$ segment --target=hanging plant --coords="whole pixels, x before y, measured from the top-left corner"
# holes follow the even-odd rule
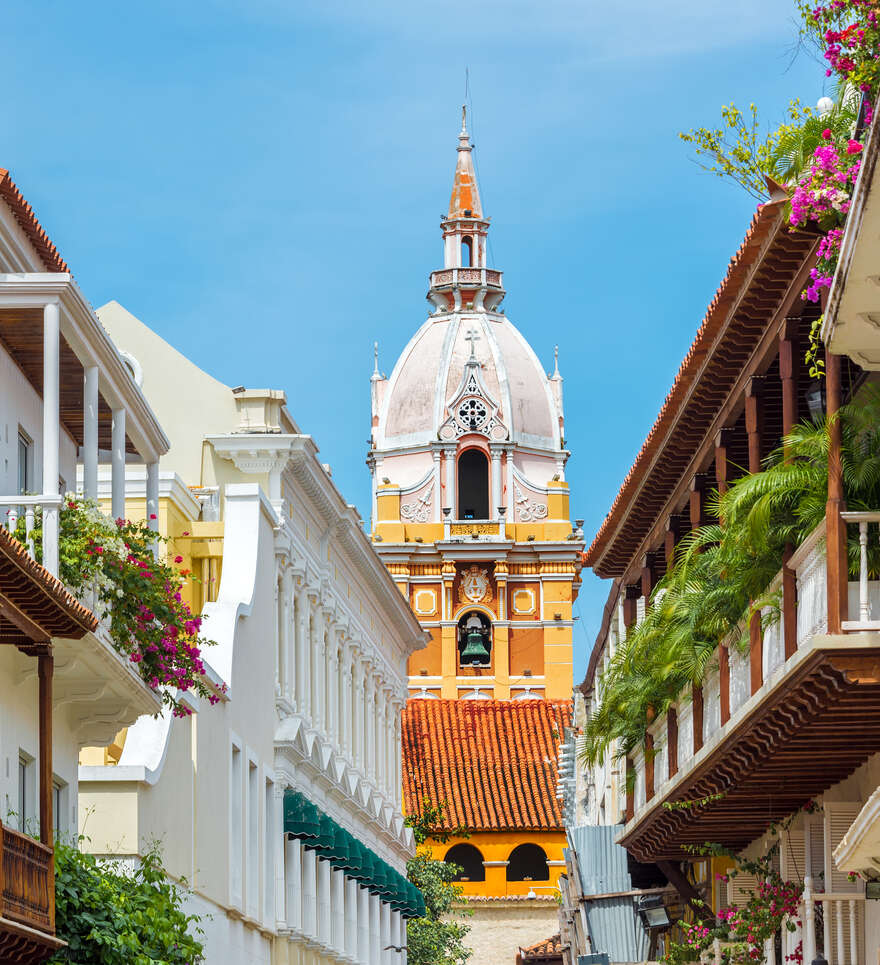
[[[201,635],[201,617],[193,615],[183,598],[184,580],[194,578],[173,566],[184,561],[179,555],[169,563],[154,555],[154,547],[168,541],[148,528],[147,523],[106,517],[94,503],[67,496],[59,514],[59,577],[73,593],[83,598],[94,597],[90,604],[102,620],[106,620],[114,647],[134,665],[149,688],[157,693],[177,717],[192,713],[179,695],[191,691],[214,705],[220,698],[204,679],[205,669],[201,656],[202,648],[213,643]],[[38,513],[32,536],[37,561],[42,560],[42,516]],[[24,541],[23,521],[19,522],[18,537]]]

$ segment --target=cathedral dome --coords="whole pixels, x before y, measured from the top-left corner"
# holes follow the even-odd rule
[[[557,373],[548,378],[530,345],[504,315],[493,312],[464,313],[441,311],[429,317],[402,352],[383,394],[377,434],[378,447],[384,449],[425,445],[437,441],[453,441],[469,431],[478,431],[492,441],[558,451],[562,448],[560,379]]]
[[[558,452],[563,448],[562,380],[557,369],[548,377],[529,344],[498,308],[504,296],[501,271],[487,267],[488,218],[483,214],[464,109],[449,211],[441,220],[445,267],[431,273],[427,298],[434,310],[403,351],[389,380],[373,372],[373,446],[379,450],[401,450],[453,442],[475,432],[490,442]]]

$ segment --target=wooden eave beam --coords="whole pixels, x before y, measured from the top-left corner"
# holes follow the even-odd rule
[[[37,623],[33,620],[22,610],[4,593],[0,593],[0,617],[11,623],[19,629],[26,639],[36,644],[48,645],[52,637]]]
[[[755,375],[763,374],[778,352],[779,333],[806,285],[812,263],[806,255],[801,270],[791,282],[782,302],[778,304],[772,320],[766,326],[759,342],[749,354],[749,363],[744,365],[729,389],[724,393],[726,400],[717,411],[714,420],[706,431],[702,433],[702,441],[679,476],[678,484],[659,506],[658,512],[649,514],[658,517],[642,541],[615,554],[616,561],[626,556],[626,569],[619,573],[600,564],[595,568],[598,576],[621,576],[627,582],[636,580],[638,558],[662,544],[666,516],[685,500],[692,475],[708,467],[714,454],[714,439],[719,430],[734,422],[744,407],[745,385]],[[648,514],[634,501],[625,521],[639,527],[638,520]],[[624,533],[622,527],[612,540],[616,540]],[[648,478],[654,473],[651,467]],[[642,492],[647,491],[643,482]]]

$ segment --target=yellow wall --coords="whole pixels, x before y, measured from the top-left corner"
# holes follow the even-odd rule
[[[548,861],[563,861],[563,850],[566,846],[565,834],[560,832],[500,831],[496,832],[476,832],[467,838],[454,838],[444,843],[428,841],[433,858],[443,859],[449,850],[457,844],[466,843],[476,847],[482,854],[485,862],[506,862],[514,848],[521,844],[531,843],[539,845],[545,851]],[[549,867],[549,878],[541,881],[507,881],[507,867],[501,866],[485,867],[485,882],[461,881],[460,886],[466,895],[498,896],[513,895],[526,895],[532,888],[539,895],[553,895],[559,875],[564,872],[564,864]]]

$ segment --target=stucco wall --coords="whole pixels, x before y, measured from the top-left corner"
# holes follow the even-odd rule
[[[555,901],[540,898],[532,901],[471,903],[470,907],[474,914],[466,921],[471,929],[465,939],[465,944],[474,950],[471,961],[480,965],[513,965],[520,947],[527,947],[553,935],[559,930],[557,905]]]

